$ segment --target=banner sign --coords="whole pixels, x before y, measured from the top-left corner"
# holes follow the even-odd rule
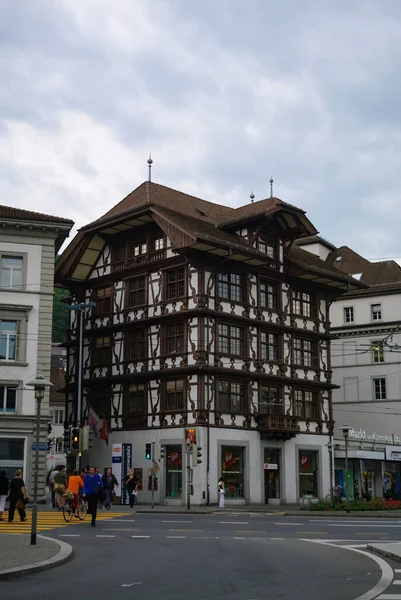
[[[132,444],[124,443],[122,445],[122,452],[121,475],[121,504],[125,505],[129,505],[129,494],[124,482],[127,476],[128,470],[132,468]]]

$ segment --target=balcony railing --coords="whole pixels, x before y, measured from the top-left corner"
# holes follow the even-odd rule
[[[112,263],[111,266],[113,272],[117,272],[122,271],[127,269],[131,269],[147,264],[161,260],[165,258],[166,253],[165,249],[164,249],[128,258],[118,261]]]
[[[300,432],[299,421],[298,417],[286,415],[275,415],[261,414],[254,418],[257,424],[257,429],[260,431],[262,439],[269,440],[287,440],[293,438]]]

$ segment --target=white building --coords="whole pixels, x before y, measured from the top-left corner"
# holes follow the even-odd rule
[[[298,241],[299,245],[325,259],[328,265],[333,265],[359,280],[366,288],[351,291],[337,299],[330,307],[331,331],[336,337],[331,344],[333,382],[339,386],[333,393],[333,405],[335,424],[335,477],[342,486],[344,482],[345,457],[344,442],[341,427],[345,423],[352,427],[350,434],[349,467],[350,495],[354,492],[353,482],[358,481],[360,496],[373,497],[391,496],[400,498],[401,492],[401,294],[401,268],[395,261],[370,262],[347,247],[336,248],[325,240],[314,237]]]
[[[83,402],[82,422],[86,422],[90,407],[108,423],[110,444],[98,439],[88,459],[101,467],[112,465],[124,475],[128,467],[136,468],[143,486],[139,501],[150,502],[149,475],[151,464],[145,457],[145,444],[153,440],[166,446],[166,457],[159,467],[156,503],[185,504],[189,480],[185,440],[189,430],[195,430],[197,443],[202,449],[202,463],[193,470],[194,504],[217,502],[217,480],[222,473],[226,481],[226,503],[296,503],[324,497],[330,489],[328,444],[332,430],[328,305],[343,292],[361,287],[358,282],[292,244],[296,238],[317,233],[303,211],[273,197],[235,209],[210,202],[146,181],[100,219],[84,227],[68,247],[57,264],[56,283],[68,288],[75,302],[96,302],[96,308],[86,309],[84,319]],[[66,404],[69,424],[77,421],[78,313],[71,311],[71,327],[67,352]]]
[[[36,408],[33,389],[25,387],[25,382],[41,373],[46,379],[50,379],[50,356],[52,325],[53,288],[55,255],[68,235],[73,223],[69,220],[15,208],[0,206],[0,423],[0,469],[12,476],[17,468],[22,468],[28,491],[32,494],[33,460],[32,445],[34,441]],[[47,444],[47,426],[49,419],[49,393],[47,390],[42,406],[42,422],[40,438],[44,449],[40,453],[39,494],[44,495],[45,467]]]

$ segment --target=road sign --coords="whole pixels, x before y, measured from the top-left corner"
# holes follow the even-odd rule
[[[160,469],[160,468],[157,462],[155,461],[153,461],[153,471],[154,475],[157,475]]]
[[[39,446],[39,451],[43,451],[47,450],[47,444],[45,443],[40,443]],[[36,443],[32,443],[32,449],[33,451],[36,450]]]

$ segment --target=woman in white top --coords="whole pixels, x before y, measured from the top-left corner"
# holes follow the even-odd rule
[[[219,501],[219,506],[220,508],[224,508],[225,505],[224,500],[225,490],[224,481],[222,477],[221,476],[218,483]]]

